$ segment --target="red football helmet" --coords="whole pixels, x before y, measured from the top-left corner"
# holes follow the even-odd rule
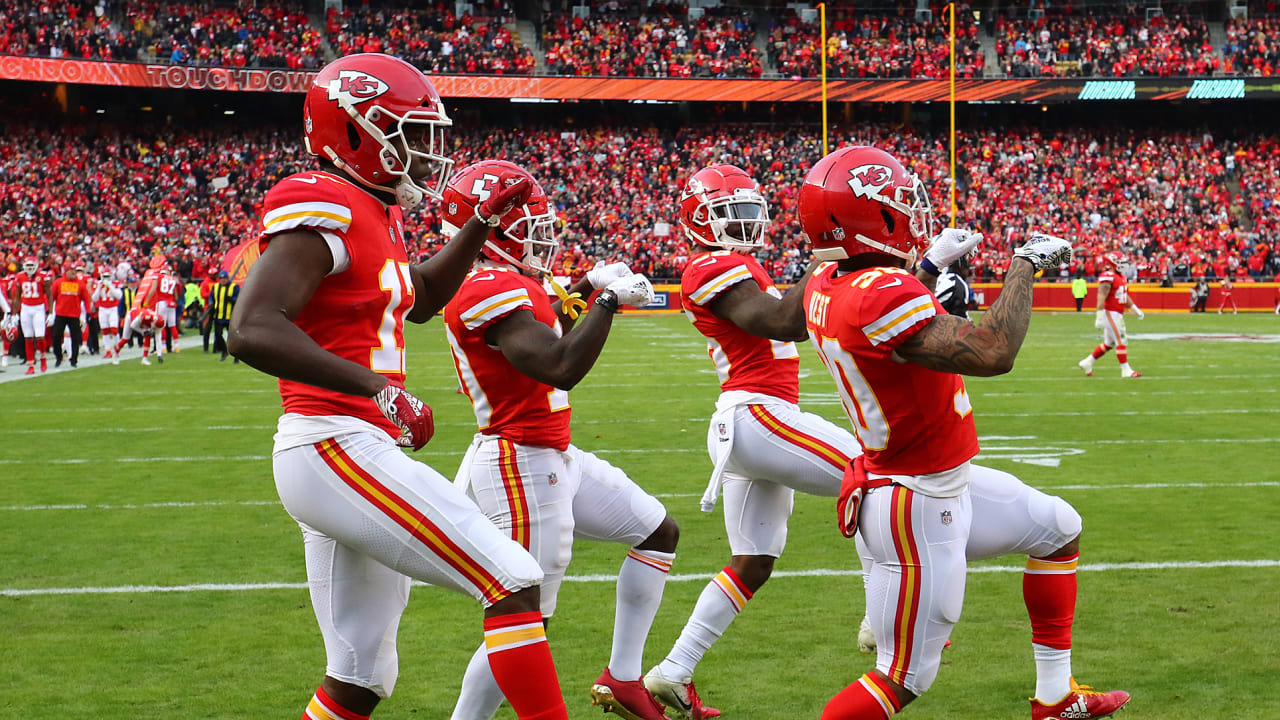
[[[23,271],[29,275],[33,274],[38,270],[39,264],[38,258],[35,256],[28,256],[23,260],[22,267]]]
[[[304,103],[304,127],[307,152],[327,160],[366,186],[383,190],[394,190],[398,202],[404,209],[416,209],[427,195],[439,199],[454,162],[446,157],[444,131],[452,123],[437,92],[424,74],[405,61],[386,55],[374,53],[345,56],[325,66],[316,76]],[[426,161],[429,170],[421,183],[410,176],[414,160]],[[413,125],[425,129],[420,139],[406,134]],[[426,150],[415,150],[412,146],[421,144]]]
[[[909,267],[928,244],[932,228],[931,207],[923,184],[916,175],[907,171],[900,162],[883,150],[868,146],[854,146],[840,149],[824,157],[808,172],[800,191],[798,201],[802,229],[812,244],[814,257],[823,261],[834,261],[865,253],[882,253],[906,260]]]
[[[1123,272],[1127,270],[1129,262],[1120,252],[1112,252],[1104,255],[1102,259],[1104,265],[1113,268],[1118,271]]]
[[[497,262],[509,264],[532,273],[550,273],[552,263],[560,248],[555,236],[556,214],[542,188],[526,170],[512,162],[487,160],[463,168],[451,178],[444,191],[442,199],[445,212],[442,224],[444,233],[450,237],[459,232],[464,223],[475,215],[475,207],[487,198],[495,187],[510,185],[518,178],[525,178],[533,187],[527,204],[514,207],[501,218],[499,225],[491,230],[482,252],[484,256]]]
[[[770,220],[767,203],[756,181],[742,169],[728,164],[715,164],[699,170],[690,177],[680,197],[679,221],[689,239],[696,243],[710,247],[728,249],[751,249],[763,246]]]
[[[2,322],[0,322],[0,339],[7,343],[12,343],[17,340],[19,333],[19,326],[17,316],[10,315]]]

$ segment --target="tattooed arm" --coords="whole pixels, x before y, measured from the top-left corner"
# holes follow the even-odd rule
[[[897,355],[903,359],[933,370],[976,376],[992,376],[1009,372],[1027,332],[1032,308],[1032,290],[1036,268],[1030,261],[1018,262],[1026,258],[1015,258],[1006,276],[1000,295],[977,325],[966,319],[948,315],[936,315],[928,324],[896,349]]]

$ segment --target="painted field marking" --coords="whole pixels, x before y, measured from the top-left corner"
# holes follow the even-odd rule
[[[165,586],[153,585],[98,586],[51,588],[0,588],[0,596],[17,597],[62,595],[139,594],[209,592],[238,592],[268,590],[306,590],[307,583],[274,582],[270,583],[214,583]],[[1214,561],[1107,563],[1081,565],[1076,569],[1081,572],[1101,572],[1147,570],[1185,570],[1227,568],[1280,568],[1280,559]],[[845,569],[809,569],[811,570],[774,571],[772,578],[849,577],[861,576],[861,570]],[[563,581],[578,583],[613,583],[617,581],[617,574],[567,575]],[[1003,573],[1024,573],[1024,565],[1013,566],[978,566],[968,568],[968,572],[976,574]],[[715,577],[715,573],[671,574],[666,582],[705,582]],[[417,586],[425,586],[420,582],[413,582]]]

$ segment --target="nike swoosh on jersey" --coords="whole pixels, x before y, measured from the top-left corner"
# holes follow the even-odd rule
[[[309,184],[318,184],[318,178],[314,176],[309,176],[305,178],[301,177],[297,177],[291,178],[296,181],[303,182]]]
[[[895,278],[894,280],[876,288],[877,289],[885,289],[902,284],[902,280],[899,278]]]
[[[488,274],[484,275],[477,275],[472,277],[472,281],[479,281],[494,280],[495,276],[492,274]]]

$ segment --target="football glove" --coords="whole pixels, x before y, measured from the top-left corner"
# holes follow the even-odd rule
[[[1105,328],[1106,323],[1105,310],[1097,310],[1095,318],[1095,328],[1100,330]]]
[[[653,288],[648,278],[642,274],[632,274],[615,280],[605,288],[616,296],[620,305],[629,305],[637,308],[646,306],[652,303],[655,297]]]
[[[853,459],[845,470],[841,483],[841,489],[837,501],[838,527],[842,535],[846,538],[851,538],[856,535],[858,515],[861,501],[867,489],[868,480],[864,465],[863,457],[859,455]]]
[[[930,274],[937,275],[943,271],[952,263],[970,253],[983,238],[982,233],[972,232],[967,230],[955,228],[945,228],[933,239],[921,262],[921,266]]]
[[[48,313],[46,320],[46,327],[52,328],[55,321],[56,316],[52,313]]]
[[[1031,233],[1027,241],[1014,252],[1014,256],[1028,260],[1039,271],[1055,268],[1071,259],[1072,251],[1070,243],[1061,238],[1037,232]]]
[[[607,263],[600,261],[587,274],[587,278],[594,289],[602,289],[607,287],[615,281],[627,277],[633,273],[626,264],[621,262]]]
[[[487,198],[476,205],[475,210],[476,217],[490,227],[497,227],[501,222],[502,217],[516,207],[527,203],[533,191],[533,184],[526,178],[521,177],[511,184],[495,189]]]
[[[1140,320],[1145,319],[1145,314],[1137,305],[1132,306],[1134,311]]]
[[[415,452],[426,445],[434,433],[433,415],[431,409],[419,399],[411,394],[397,380],[387,384],[372,398],[384,416],[402,430],[396,441],[398,446],[412,448]]]

